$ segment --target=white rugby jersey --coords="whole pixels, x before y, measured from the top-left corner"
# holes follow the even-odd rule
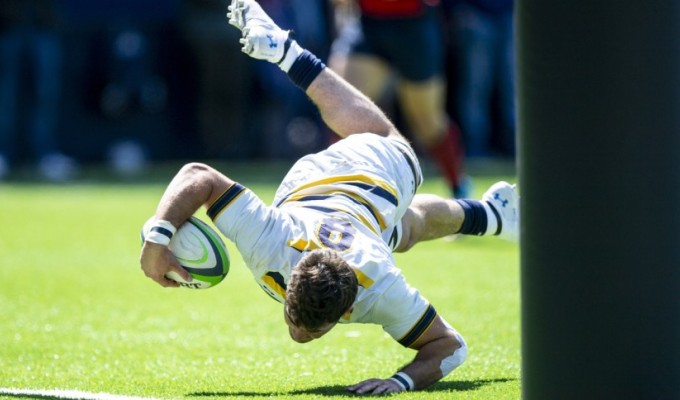
[[[344,316],[340,322],[377,323],[404,346],[409,346],[428,328],[436,316],[434,308],[413,288],[408,285],[396,265],[391,250],[399,243],[400,221],[422,180],[422,174],[412,149],[404,142],[371,134],[351,135],[321,152],[303,157],[291,168],[278,189],[272,206],[268,206],[251,191],[239,184],[234,184],[209,207],[208,214],[219,230],[235,244],[258,283],[272,297],[283,304],[291,271],[307,251],[323,248],[335,249],[355,271],[360,286],[351,314]]]

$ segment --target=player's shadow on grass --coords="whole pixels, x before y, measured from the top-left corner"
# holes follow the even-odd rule
[[[260,392],[247,392],[243,391],[227,392],[199,392],[187,394],[190,397],[250,397],[280,395],[312,395],[328,397],[338,396],[342,396],[346,397],[350,396],[354,397],[353,393],[347,391],[343,385],[333,385],[331,386],[323,386],[312,388],[275,393],[262,391]],[[485,379],[469,381],[451,381],[439,382],[422,391],[424,392],[455,392],[474,391],[491,384],[502,383],[518,380],[514,378],[499,378],[497,379]]]

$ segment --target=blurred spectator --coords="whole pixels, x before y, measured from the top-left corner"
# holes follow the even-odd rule
[[[460,130],[446,113],[446,83],[444,67],[444,54],[445,50],[444,29],[441,23],[440,5],[438,0],[356,0],[360,14],[357,23],[347,22],[334,46],[334,50],[341,54],[332,64],[351,83],[376,102],[383,103],[384,97],[391,93],[393,83],[406,125],[414,139],[438,165],[449,185],[454,197],[467,197],[470,193],[470,180],[463,172],[464,152]],[[335,0],[337,7],[347,7],[350,0]],[[339,68],[336,60],[344,60]]]
[[[121,118],[127,114],[138,110],[145,113],[157,113],[163,111],[167,102],[167,85],[163,77],[159,76],[153,68],[157,57],[151,50],[151,39],[148,34],[134,24],[112,27],[108,33],[105,42],[108,49],[103,56],[107,66],[105,73],[106,84],[102,91],[99,104],[102,114],[110,118]]]
[[[196,62],[198,134],[193,137],[200,142],[201,157],[218,158],[245,158],[253,155],[257,147],[254,140],[246,135],[248,125],[252,123],[249,112],[252,94],[252,73],[247,60],[240,56],[239,32],[230,26],[226,16],[228,1],[222,0],[185,0],[185,9],[182,15],[181,31],[191,50],[190,57]]]
[[[455,61],[455,74],[457,78],[452,86],[454,107],[464,135],[468,157],[492,156],[493,131],[498,133],[495,138],[496,146],[502,155],[513,157],[515,153],[515,109],[513,39],[513,0],[447,0],[447,5],[452,43],[452,57]]]
[[[58,0],[61,5],[63,20],[64,51],[68,61],[64,66],[65,80],[70,90],[64,93],[63,109],[70,117],[64,121],[64,146],[82,162],[108,162],[115,172],[126,177],[142,173],[146,159],[166,159],[192,156],[198,146],[195,133],[195,87],[193,66],[194,58],[187,54],[187,47],[179,32],[182,0]]]
[[[68,20],[70,29],[75,25],[85,26],[81,34],[96,41],[91,57],[97,66],[96,74],[100,91],[96,103],[102,115],[109,118],[121,118],[137,112],[152,114],[163,111],[167,105],[168,87],[165,77],[160,74],[161,53],[162,43],[169,40],[167,26],[176,24],[180,9],[180,0],[99,0],[95,2],[88,0],[58,0],[62,5],[63,13]]]
[[[76,162],[58,151],[57,134],[61,86],[62,52],[59,34],[56,29],[57,13],[54,0],[1,0],[0,5],[0,178],[6,176],[11,165],[19,163],[22,157],[21,144],[28,145],[31,155],[37,163],[39,171],[44,178],[53,181],[64,181],[73,177],[77,169]],[[24,128],[26,132],[27,143],[18,140]],[[31,96],[23,96],[24,92]]]

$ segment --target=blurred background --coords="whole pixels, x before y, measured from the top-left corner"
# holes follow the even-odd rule
[[[0,180],[39,179],[63,183],[80,177],[87,169],[103,167],[122,177],[141,175],[149,165],[163,161],[198,159],[236,161],[291,160],[329,145],[333,135],[324,127],[311,103],[275,66],[241,55],[238,30],[227,24],[227,0],[1,0],[0,5]],[[454,120],[463,121],[476,111],[462,105],[457,90],[462,86],[463,69],[494,74],[492,62],[482,57],[467,57],[466,48],[482,49],[490,36],[483,16],[502,12],[506,20],[512,18],[512,0],[448,0],[439,7],[445,46],[447,85],[447,110]],[[262,5],[282,28],[294,30],[298,41],[327,62],[333,51],[341,59],[342,46],[332,46],[340,31],[357,19],[356,8],[346,0],[261,0]],[[463,124],[463,136],[470,149],[468,158],[481,161],[514,159],[514,127],[504,122],[500,91],[491,80],[482,115],[488,127],[481,139]],[[399,103],[390,105],[395,123],[401,125]],[[511,43],[511,27],[500,35]]]

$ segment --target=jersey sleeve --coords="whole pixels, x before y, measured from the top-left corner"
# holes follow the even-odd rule
[[[381,296],[374,306],[372,314],[373,322],[381,325],[388,334],[405,347],[410,347],[433,323],[437,315],[435,308],[414,288],[409,285],[401,275],[395,281]]]
[[[234,242],[240,253],[248,265],[254,265],[262,262],[267,259],[268,248],[272,251],[279,247],[271,243],[263,245],[272,239],[268,237],[272,231],[281,231],[275,225],[280,224],[281,220],[276,209],[269,207],[251,191],[236,182],[228,189],[208,208],[207,213],[219,230],[228,238]]]

